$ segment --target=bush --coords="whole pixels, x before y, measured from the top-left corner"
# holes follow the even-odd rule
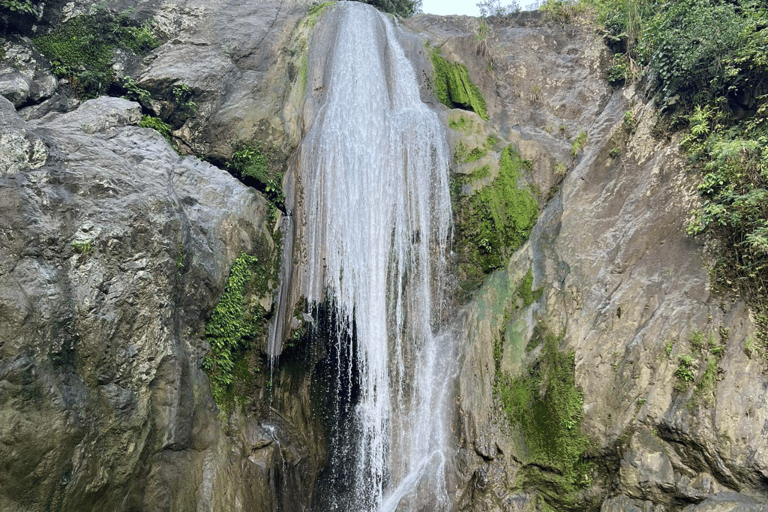
[[[279,208],[284,208],[285,198],[282,188],[282,173],[271,171],[269,167],[269,157],[260,143],[237,142],[231,160],[228,164],[228,168],[243,182],[252,186],[264,194],[266,198]]]

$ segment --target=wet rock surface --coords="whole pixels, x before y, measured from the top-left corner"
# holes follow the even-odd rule
[[[192,157],[180,157],[157,132],[136,126],[143,113],[138,104],[112,97],[82,102],[69,96],[27,43],[6,44],[0,71],[0,441],[0,509],[7,511],[72,510],[226,510],[300,510],[312,501],[311,489],[323,463],[323,439],[312,408],[309,371],[280,375],[281,385],[269,392],[263,375],[258,406],[220,415],[200,364],[207,351],[203,324],[222,291],[230,266],[241,250],[266,254],[274,247],[266,200],[221,169]],[[744,303],[709,290],[707,247],[685,234],[685,219],[696,194],[676,141],[654,138],[655,106],[640,89],[611,90],[602,74],[610,53],[589,25],[552,23],[537,14],[525,14],[482,28],[478,19],[419,15],[403,23],[448,58],[464,63],[485,97],[490,118],[475,135],[477,144],[490,133],[515,146],[531,165],[529,180],[539,192],[540,218],[529,240],[502,269],[489,276],[460,316],[465,340],[456,400],[456,505],[466,511],[539,510],[542,490],[523,480],[527,448],[495,397],[495,343],[501,342],[500,370],[521,376],[539,355],[525,350],[537,323],[563,333],[561,349],[573,351],[576,384],[583,392],[583,430],[590,440],[591,481],[580,488],[581,504],[604,511],[763,511],[768,493],[768,459],[765,448],[765,364],[752,345],[756,328]],[[232,154],[232,140],[257,140],[272,148],[283,166],[301,138],[301,63],[309,28],[296,29],[309,9],[307,1],[109,2],[118,12],[134,5],[136,18],[155,20],[165,42],[128,72],[159,99],[175,84],[188,84],[200,111],[174,126],[174,136],[188,151],[222,160]],[[449,120],[468,113],[447,112],[431,97],[427,51],[412,47],[408,53],[422,73],[423,96]],[[516,291],[530,268],[539,297],[530,305],[521,302]],[[681,356],[694,360],[692,381],[686,385],[676,374]],[[68,3],[63,16],[86,11],[92,2]],[[582,131],[587,134],[585,146],[572,155],[572,143]],[[467,137],[449,130],[453,147]],[[167,105],[160,99],[151,107],[159,114]]]

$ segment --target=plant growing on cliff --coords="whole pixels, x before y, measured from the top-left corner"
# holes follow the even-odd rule
[[[511,146],[503,149],[499,162],[499,174],[490,184],[474,192],[471,196],[458,199],[456,224],[457,228],[457,247],[461,247],[460,256],[460,270],[469,285],[473,285],[485,274],[501,266],[503,262],[527,240],[538,215],[538,204],[528,189],[518,187],[525,165],[515,148]],[[484,166],[475,172],[483,174],[469,176],[472,181],[488,175],[488,169]]]
[[[269,155],[259,142],[254,143],[241,141],[234,144],[235,150],[230,161],[227,166],[235,175],[245,183],[253,186],[264,194],[267,199],[280,208],[284,208],[285,197],[282,188],[282,174],[271,170],[269,164]]]
[[[421,11],[422,0],[362,0],[363,2],[373,6],[383,12],[394,14],[403,17],[409,17]]]
[[[30,0],[0,0],[0,12],[5,11],[11,13],[16,13],[37,14],[38,10],[34,3]]]
[[[83,98],[90,98],[105,94],[113,83],[114,77],[112,66],[114,50],[119,48],[138,54],[143,54],[158,46],[158,42],[148,24],[140,24],[130,18],[129,11],[116,15],[105,9],[95,9],[89,14],[73,18],[55,27],[50,33],[35,38],[33,42],[39,51],[51,60],[53,74],[68,79],[73,90]]]
[[[574,140],[571,147],[571,156],[576,157],[579,153],[585,146],[587,141],[587,131],[581,131]]]
[[[252,340],[260,331],[264,313],[263,309],[257,304],[246,300],[246,296],[251,296],[256,285],[255,280],[261,270],[256,268],[259,259],[242,252],[236,259],[232,266],[223,292],[206,323],[205,335],[210,347],[210,353],[203,359],[202,367],[209,376],[213,397],[220,406],[226,405],[228,395],[232,390],[237,361],[245,350],[249,348]]]

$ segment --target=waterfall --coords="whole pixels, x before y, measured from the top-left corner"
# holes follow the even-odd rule
[[[387,17],[368,5],[340,1],[317,27],[310,59],[304,114],[305,136],[297,153],[294,219],[297,240],[293,255],[299,269],[292,285],[311,304],[327,304],[331,311],[333,339],[329,355],[337,369],[327,391],[337,396],[326,489],[330,495],[322,497],[324,509],[345,511],[446,510],[452,508],[446,482],[450,397],[455,347],[453,336],[436,332],[442,299],[440,295],[450,243],[451,211],[448,178],[449,152],[445,130],[436,113],[421,101],[417,76],[400,42],[410,38]]]

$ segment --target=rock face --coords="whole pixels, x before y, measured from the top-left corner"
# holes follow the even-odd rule
[[[5,510],[217,510],[237,500],[250,510],[276,508],[285,490],[295,489],[289,473],[277,476],[281,463],[304,464],[313,448],[297,438],[289,422],[309,404],[294,398],[291,411],[284,411],[281,396],[274,397],[274,406],[287,420],[273,418],[269,429],[265,418],[230,416],[228,423],[219,420],[200,362],[207,351],[202,324],[224,285],[230,265],[240,251],[267,256],[273,249],[265,199],[224,172],[194,158],[180,158],[156,131],[135,126],[141,115],[138,104],[121,99],[102,98],[85,102],[77,111],[24,123],[8,101],[1,99],[4,130],[42,149],[25,161],[23,150],[2,176],[2,269],[0,273],[1,429],[3,470],[0,474],[0,509]],[[279,440],[291,439],[294,445],[283,450]]]
[[[266,260],[277,254],[267,200],[220,169],[193,157],[181,158],[157,132],[136,126],[144,113],[161,114],[167,107],[169,86],[189,85],[200,111],[173,128],[182,149],[220,161],[232,155],[232,140],[260,141],[272,149],[277,165],[286,166],[301,137],[302,62],[312,24],[307,22],[307,1],[111,1],[108,5],[118,12],[134,5],[138,19],[153,19],[167,40],[142,61],[120,69],[156,96],[150,112],[127,100],[106,97],[81,103],[70,96],[26,42],[5,43],[0,70],[0,424],[0,509],[4,511],[83,510],[260,511],[308,509],[325,456],[324,435],[311,399],[312,361],[256,378],[252,400],[228,414],[216,408],[201,362],[208,351],[203,325],[224,288],[231,264],[242,250]],[[601,75],[610,54],[589,25],[552,23],[540,14],[523,14],[502,22],[420,15],[402,23],[450,60],[464,63],[485,97],[489,119],[440,107],[430,89],[428,52],[412,47],[408,55],[422,72],[422,95],[449,123],[465,115],[479,127],[472,135],[449,129],[452,145],[483,142],[490,134],[500,142],[486,159],[497,159],[500,146],[512,143],[531,167],[523,184],[538,192],[540,216],[528,242],[484,282],[458,316],[465,346],[457,388],[455,482],[456,509],[464,511],[542,510],[542,499],[562,509],[616,511],[768,511],[768,455],[764,442],[768,413],[764,357],[756,351],[754,319],[741,301],[715,294],[708,288],[707,247],[685,234],[685,220],[696,193],[675,140],[654,139],[655,111],[644,90],[611,90]],[[554,496],[533,474],[547,482],[565,476],[531,463],[531,445],[505,411],[497,389],[499,378],[525,377],[542,361],[542,349],[531,345],[540,326],[559,335],[559,350],[573,354],[575,384],[584,396],[578,425],[591,444],[580,456],[586,468],[568,498]],[[66,5],[64,15],[85,12],[92,2],[78,1]],[[519,292],[530,269],[532,300]],[[460,164],[456,175],[471,174],[478,165]]]
[[[697,195],[675,140],[659,140],[650,135],[655,122],[653,103],[635,88],[612,91],[600,75],[607,51],[589,26],[543,23],[523,14],[511,23],[491,24],[487,39],[477,42],[478,24],[466,18],[417,17],[407,22],[433,45],[467,65],[487,98],[490,127],[517,145],[523,156],[532,160],[532,180],[542,192],[543,209],[529,242],[515,254],[506,267],[489,277],[464,312],[463,323],[467,342],[458,391],[460,437],[458,505],[461,510],[534,510],[541,495],[558,508],[626,510],[764,510],[766,493],[764,435],[765,414],[763,362],[753,355],[755,327],[742,301],[713,294],[709,288],[706,248],[685,234],[685,220]],[[583,430],[592,444],[583,457],[593,468],[572,502],[553,496],[530,476],[529,445],[501,410],[495,385],[499,375],[524,376],[542,356],[530,343],[538,324],[562,335],[561,350],[574,352],[576,384],[583,390]],[[526,305],[519,295],[520,285],[529,269],[540,298]],[[582,131],[586,133],[586,147],[574,151],[572,143]],[[536,468],[538,474],[555,480],[558,474]],[[569,171],[564,178],[556,170],[559,163]]]

